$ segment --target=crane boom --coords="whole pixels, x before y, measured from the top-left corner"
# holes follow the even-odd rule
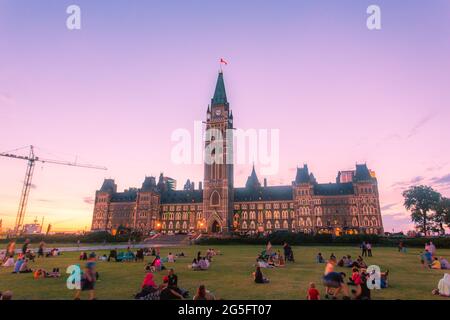
[[[35,156],[34,152],[34,148],[31,144],[30,149],[29,156],[24,156],[8,153],[0,153],[0,156],[24,160],[28,161],[28,163],[23,186],[20,200],[19,207],[15,222],[14,233],[17,235],[21,233],[27,205],[29,195],[31,187],[32,178],[34,172],[35,162],[49,163],[53,164],[94,169],[107,170],[106,167],[87,164],[83,164],[75,162],[69,162],[50,159],[46,159],[40,158]]]

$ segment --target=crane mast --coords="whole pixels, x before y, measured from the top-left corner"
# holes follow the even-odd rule
[[[34,149],[33,146],[30,146],[30,150],[29,157],[23,186],[18,210],[15,223],[14,232],[15,234],[19,234],[22,229],[26,208],[31,187],[31,184],[34,171],[35,163]]]
[[[14,230],[14,234],[17,235],[21,234],[29,196],[30,191],[31,187],[35,164],[36,160],[43,163],[50,163],[54,164],[70,166],[88,168],[94,169],[107,170],[106,167],[97,166],[86,164],[82,164],[75,162],[66,162],[57,160],[47,159],[40,158],[35,156],[34,152],[34,148],[31,144],[29,154],[28,156],[22,156],[14,154],[6,153],[0,153],[0,156],[24,160],[28,162],[24,181],[18,210],[15,222]]]

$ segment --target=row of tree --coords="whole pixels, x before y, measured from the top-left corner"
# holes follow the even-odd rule
[[[431,187],[423,185],[413,186],[403,192],[404,202],[405,208],[411,212],[411,219],[414,223],[419,231],[425,235],[429,235],[433,233],[445,234],[445,227],[450,227],[450,199],[442,196],[442,195]]]

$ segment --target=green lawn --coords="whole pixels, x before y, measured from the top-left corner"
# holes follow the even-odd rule
[[[199,246],[161,249],[161,255],[165,256],[168,252],[184,252],[188,256],[180,259],[175,263],[165,265],[170,268],[174,268],[179,278],[179,286],[188,289],[192,295],[199,284],[204,284],[218,297],[225,299],[305,299],[305,292],[309,282],[314,281],[323,296],[323,287],[321,281],[324,265],[315,263],[315,255],[320,251],[327,258],[332,251],[339,258],[345,254],[350,254],[354,259],[360,253],[357,247],[293,247],[296,260],[295,264],[288,264],[285,268],[263,269],[264,275],[270,279],[270,283],[265,285],[256,285],[251,278],[257,253],[264,247],[244,246],[228,246],[214,247],[222,252],[222,256],[216,256],[209,271],[192,271],[187,267],[199,249],[204,253],[209,247]],[[373,291],[372,295],[373,299],[447,299],[431,295],[431,291],[442,277],[446,270],[431,270],[422,268],[419,259],[420,249],[410,249],[407,254],[398,253],[396,248],[374,248],[374,257],[365,259],[368,264],[377,264],[383,270],[390,269],[389,288]],[[100,280],[97,284],[97,295],[99,299],[132,299],[133,294],[137,292],[145,275],[143,263],[128,262],[130,263],[99,262],[97,268],[100,274]],[[11,268],[0,267],[0,290],[13,290],[14,299],[72,299],[74,292],[67,289],[65,283],[67,275],[57,279],[46,279],[34,280],[31,274],[11,274]],[[79,263],[78,253],[72,252],[53,258],[41,258],[30,264],[33,269],[40,267],[50,270],[54,267],[59,267],[63,273],[68,265]],[[438,250],[438,254],[450,259],[450,250]],[[161,283],[166,270],[156,274],[157,283]],[[350,275],[349,268],[338,268]],[[153,258],[146,256],[146,262]]]

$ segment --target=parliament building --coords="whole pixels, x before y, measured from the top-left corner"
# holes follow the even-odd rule
[[[187,182],[182,190],[175,190],[172,179],[160,175],[158,180],[154,177],[146,177],[140,188],[132,188],[118,193],[114,179],[105,179],[101,187],[96,193],[91,231],[113,231],[121,227],[135,229],[147,234],[153,231],[169,234],[193,232],[250,234],[264,232],[285,231],[309,233],[331,233],[336,235],[365,233],[370,234],[382,234],[383,229],[376,175],[365,164],[357,164],[354,170],[338,171],[335,183],[318,183],[306,164],[298,168],[291,185],[268,186],[265,179],[261,185],[254,168],[248,178],[245,187],[234,187],[233,163],[221,162],[204,165],[204,179],[196,189],[194,183]],[[223,73],[219,72],[214,94],[206,116],[206,129],[217,129],[225,135],[225,131],[233,128],[233,116],[226,95]],[[227,160],[227,154],[233,151],[233,142],[223,138],[223,157]],[[205,148],[211,142],[205,141]]]

